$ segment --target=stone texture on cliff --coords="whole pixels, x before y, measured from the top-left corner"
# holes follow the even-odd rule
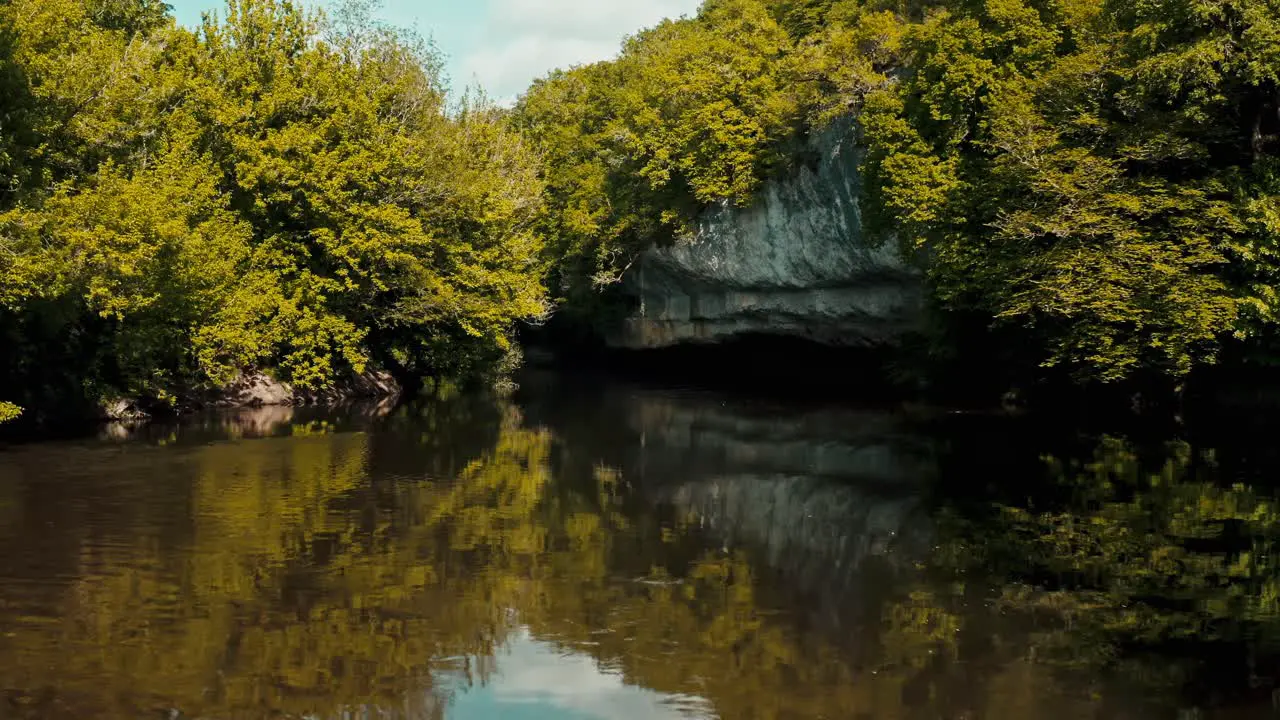
[[[861,194],[860,151],[852,143],[849,125],[839,124],[815,136],[810,145],[821,157],[815,169],[804,167],[787,177],[770,181],[750,207],[719,207],[705,213],[694,235],[667,247],[645,251],[624,277],[624,291],[638,301],[638,310],[608,337],[610,345],[629,348],[656,348],[682,343],[708,343],[748,334],[790,335],[836,346],[863,347],[893,345],[919,326],[924,294],[921,274],[903,259],[893,242],[875,246],[863,233],[859,200]]]

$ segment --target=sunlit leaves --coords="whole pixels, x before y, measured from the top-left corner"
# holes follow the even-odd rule
[[[1144,3],[1114,2],[805,0],[760,2],[708,2],[696,20],[665,23],[630,40],[617,61],[564,72],[534,86],[517,113],[517,122],[547,154],[549,220],[562,286],[590,276],[597,286],[616,280],[639,250],[688,230],[691,218],[712,203],[749,203],[762,182],[788,165],[787,137],[850,115],[859,139],[866,145],[864,217],[878,236],[900,240],[911,255],[926,258],[939,309],[979,317],[1027,342],[1018,362],[1062,368],[1080,380],[1118,381],[1147,371],[1178,377],[1215,360],[1228,337],[1266,337],[1275,305],[1273,195],[1266,170],[1280,149],[1280,87],[1275,74],[1279,8],[1268,2],[1172,0]]]
[[[707,3],[694,20],[666,21],[627,40],[618,60],[556,73],[534,85],[517,106],[514,120],[545,153],[549,218],[547,223],[563,292],[598,288],[616,281],[640,249],[688,233],[699,210],[716,203],[746,205],[769,173],[786,159],[779,153],[780,143],[794,133],[800,107],[790,73],[790,40],[759,0],[720,0]]]
[[[540,236],[532,225],[542,203],[536,156],[485,100],[467,99],[449,109],[435,51],[415,37],[374,24],[365,3],[342,8],[338,24],[278,0],[234,0],[193,34],[166,21],[162,5],[147,0],[22,0],[0,7],[6,26],[0,63],[7,90],[1,158],[15,185],[0,201],[0,324],[13,338],[13,356],[0,371],[16,382],[47,356],[88,389],[147,394],[198,389],[252,368],[271,368],[300,387],[323,387],[374,362],[415,376],[483,372],[508,355],[515,323],[545,315]],[[77,338],[95,352],[63,352],[58,336]]]
[[[1058,8],[1013,0],[981,4],[953,3],[905,30],[901,81],[887,98],[869,103],[862,113],[874,214],[899,238],[930,249],[930,275],[944,307],[990,314],[996,325],[1013,326],[1036,347],[1042,364],[1066,367],[1079,379],[1120,380],[1148,370],[1179,376],[1215,359],[1222,340],[1240,327],[1240,307],[1267,308],[1270,281],[1239,284],[1251,272],[1271,273],[1262,264],[1230,266],[1230,259],[1259,256],[1274,243],[1258,222],[1267,212],[1259,198],[1240,204],[1241,169],[1264,159],[1270,145],[1244,137],[1238,112],[1274,92],[1274,83],[1251,70],[1269,51],[1242,38],[1267,35],[1276,22],[1231,2],[1071,3]]]

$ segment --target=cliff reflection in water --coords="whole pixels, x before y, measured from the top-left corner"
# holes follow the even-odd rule
[[[402,408],[355,408],[338,415],[272,410],[117,433],[97,442],[32,444],[0,451],[0,718],[347,717],[365,711],[387,717],[750,718],[1161,718],[1199,706],[1211,717],[1268,717],[1280,656],[1276,495],[1214,452],[1184,442],[1141,447],[1118,438],[1050,443],[1032,429],[909,422],[896,413],[747,403],[712,395],[573,383],[532,375],[514,401],[453,395]]]
[[[492,716],[494,702],[557,707],[569,717],[647,708],[645,716],[772,716],[838,706],[853,676],[820,644],[802,648],[799,630],[758,603],[755,572],[742,553],[723,550],[674,513],[655,511],[640,494],[627,492],[619,470],[593,464],[585,474],[554,473],[552,431],[526,423],[512,406],[458,399],[368,420],[364,431],[330,431],[353,422],[251,417],[244,427],[263,439],[209,443],[210,423],[166,431],[149,428],[147,442],[28,445],[0,454],[0,684],[4,713],[24,717],[137,717],[176,710],[190,717],[336,716],[353,708],[375,708],[407,717]],[[561,682],[544,695],[516,692],[517,678],[539,669]]]

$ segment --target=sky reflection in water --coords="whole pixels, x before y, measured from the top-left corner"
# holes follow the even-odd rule
[[[1280,502],[1269,479],[1280,465],[1267,443],[1233,430],[1234,444],[1180,439],[1152,443],[973,418],[944,423],[871,409],[784,406],[691,392],[577,384],[535,375],[514,400],[452,394],[414,405],[329,413],[281,409],[195,418],[177,427],[107,428],[98,441],[36,443],[0,450],[0,718],[320,718],[651,718],[1066,719],[1267,718],[1280,680]]]
[[[449,717],[464,720],[501,717],[516,720],[549,720],[557,718],[568,720],[682,720],[717,717],[709,702],[696,696],[667,694],[627,684],[619,672],[602,667],[597,660],[587,655],[565,651],[551,644],[534,639],[527,628],[521,628],[497,654],[495,671],[484,686],[457,689],[449,708]]]

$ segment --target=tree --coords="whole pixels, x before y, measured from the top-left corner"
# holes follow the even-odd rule
[[[1240,109],[1256,107],[1272,90],[1273,76],[1263,70],[1275,49],[1254,39],[1274,33],[1275,6],[1268,3],[1079,3],[1061,6],[1011,0],[977,6],[954,2],[908,29],[902,82],[867,95],[862,121],[871,151],[870,172],[886,229],[931,254],[930,274],[940,298],[952,309],[979,309],[999,324],[1017,326],[1040,346],[1042,363],[1070,368],[1080,378],[1116,380],[1150,369],[1179,377],[1215,357],[1226,334],[1252,331],[1241,319],[1242,304],[1261,311],[1270,291],[1240,282],[1232,257],[1263,257],[1273,232],[1255,218],[1271,200],[1248,198],[1262,188],[1251,176],[1270,163],[1264,143],[1253,141]]]
[[[615,281],[640,251],[688,233],[697,214],[715,203],[746,204],[763,181],[805,160],[793,138],[836,119],[853,118],[858,141],[867,147],[864,218],[882,241],[902,243],[907,254],[925,260],[933,299],[944,325],[962,327],[973,317],[988,327],[987,344],[1003,338],[1026,348],[1015,359],[1022,368],[1058,368],[1085,382],[1113,382],[1145,374],[1179,378],[1217,360],[1223,345],[1244,341],[1266,348],[1275,336],[1280,166],[1279,7],[1274,0],[1163,0],[1157,2],[969,0],[723,0],[707,2],[695,19],[664,23],[627,41],[618,60],[554,74],[535,84],[516,109],[515,123],[545,153],[552,282],[571,308]]]
[[[783,146],[797,131],[800,109],[789,77],[791,40],[759,0],[718,0],[706,3],[694,19],[664,22],[627,40],[618,60],[559,72],[535,83],[518,104],[512,120],[544,153],[549,215],[545,222],[551,253],[558,265],[557,290],[573,302],[613,284],[641,249],[689,233],[699,211],[716,203],[747,204],[766,176],[788,160]]]
[[[449,107],[437,52],[417,37],[372,22],[368,3],[350,3],[335,24],[282,0],[230,0],[224,21],[210,15],[196,33],[175,26],[152,0],[17,0],[0,8],[6,19],[0,81],[14,87],[0,159],[12,173],[12,191],[0,209],[0,333],[8,341],[0,354],[0,376],[27,390],[29,407],[51,407],[72,396],[87,401],[120,393],[167,401],[218,386],[244,370],[265,369],[303,388],[322,388],[375,362],[411,380],[428,375],[482,375],[508,362],[516,323],[545,315],[541,239],[534,224],[542,206],[537,156],[491,104],[476,96]]]

